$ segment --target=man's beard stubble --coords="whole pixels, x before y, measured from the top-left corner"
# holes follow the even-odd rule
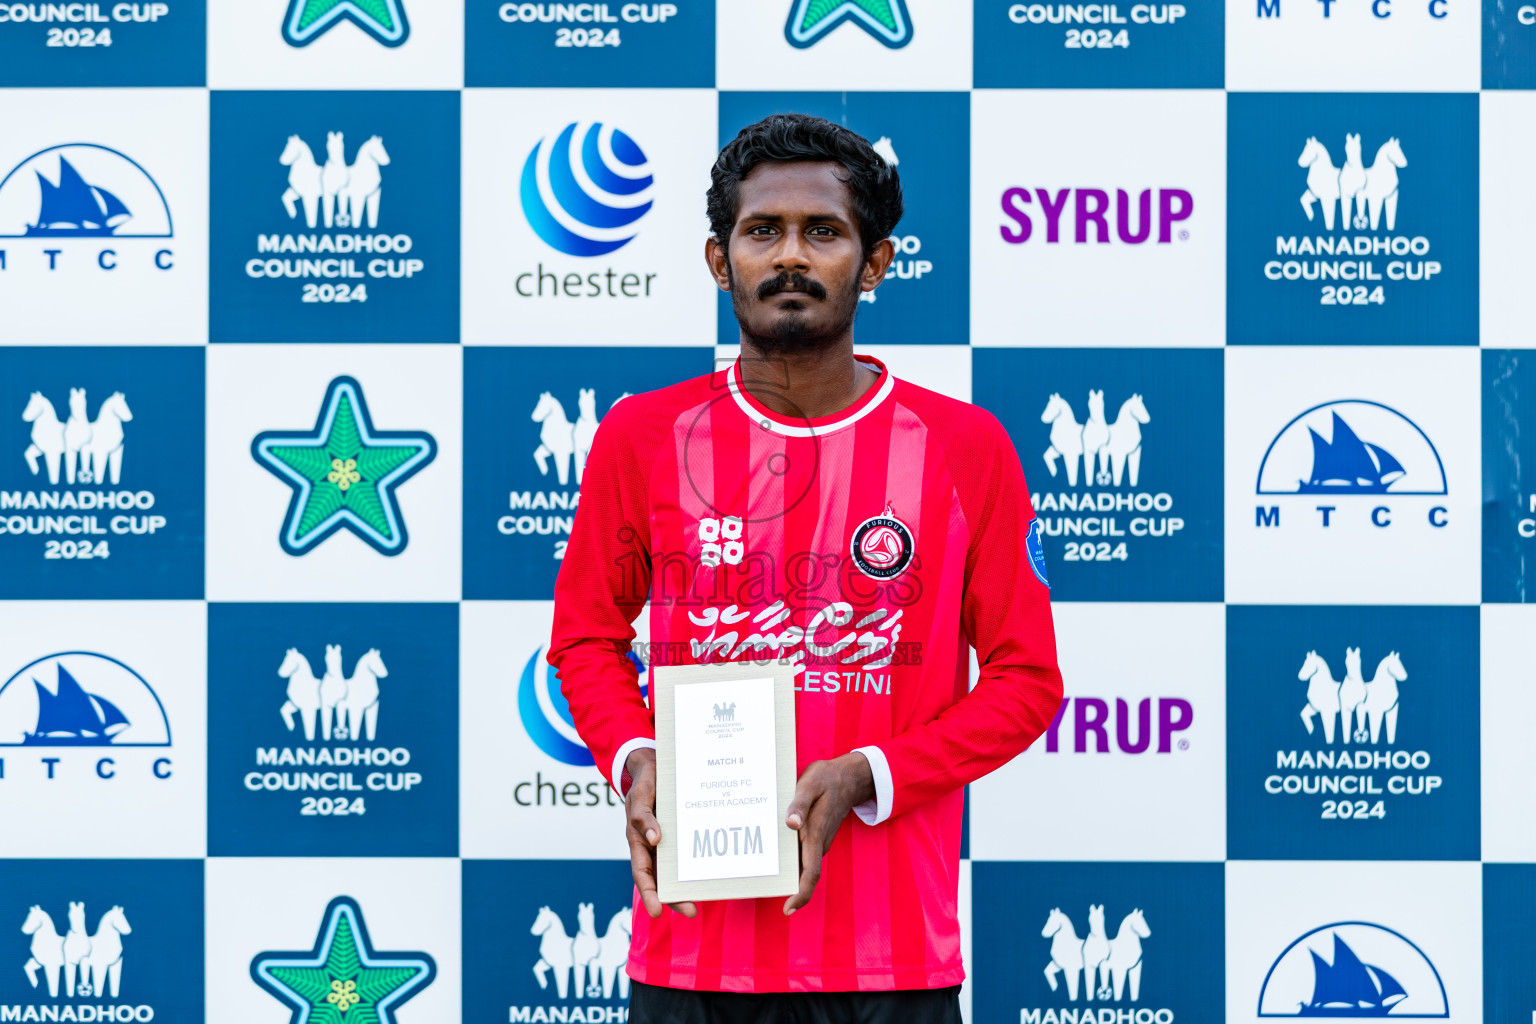
[[[832,320],[823,327],[813,327],[804,308],[772,312],[772,323],[756,329],[750,321],[750,301],[760,304],[776,294],[786,291],[803,291],[816,300],[825,301],[829,295],[825,287],[799,273],[783,272],[757,286],[755,295],[751,301],[737,285],[732,272],[732,308],[743,334],[763,353],[781,355],[813,351],[829,346],[850,329],[856,317],[861,290],[859,277],[855,275],[846,291],[832,297]]]

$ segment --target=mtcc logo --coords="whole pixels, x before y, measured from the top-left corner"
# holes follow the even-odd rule
[[[567,124],[553,140],[544,138],[533,147],[522,168],[520,191],[522,207],[531,229],[548,245],[567,256],[592,257],[613,253],[638,235],[637,225],[654,203],[654,181],[647,156],[630,136],[613,126],[588,121]]]
[[[1049,426],[1049,442],[1042,457],[1052,481],[1064,478],[1069,491],[1036,493],[1031,497],[1045,536],[1066,538],[1065,561],[1128,560],[1132,552],[1123,538],[1172,537],[1186,526],[1183,517],[1168,515],[1174,502],[1170,493],[1139,490],[1144,426],[1152,420],[1142,395],[1134,392],[1122,400],[1112,423],[1106,416],[1104,390],[1088,390],[1086,402],[1087,418],[1080,423],[1070,401],[1055,393],[1049,396],[1039,421]],[[1080,479],[1085,490],[1077,491]]]
[[[122,662],[102,654],[75,651],[49,655],[24,666],[0,687],[0,747],[36,748],[48,779],[63,777],[75,767],[67,751],[78,748],[170,747],[171,731],[163,705],[146,680]],[[94,774],[108,780],[117,774],[115,757],[95,756]],[[154,759],[150,770],[157,779],[170,778],[171,760],[165,756]]]
[[[393,47],[405,42],[409,34],[409,27],[403,7],[403,0],[291,0],[283,24],[283,37],[290,46],[304,47],[343,21],[350,21],[383,45]]]
[[[906,46],[912,39],[912,27],[905,0],[793,0],[785,31],[787,41],[796,48],[809,48],[844,22],[852,22],[885,46],[894,49]]]
[[[1257,9],[1256,16],[1261,19],[1282,17],[1282,0],[1257,0]],[[1370,0],[1369,7],[1374,18],[1382,20],[1392,17],[1393,0]],[[1439,20],[1447,17],[1450,0],[1426,0],[1426,9],[1429,17]],[[1322,19],[1332,19],[1332,6],[1341,0],[1316,0],[1320,4]],[[1308,2],[1302,9],[1316,10]],[[1522,8],[1523,11],[1531,8]]]
[[[1424,257],[1432,248],[1428,237],[1396,235],[1399,193],[1399,170],[1408,165],[1400,140],[1392,136],[1379,143],[1369,168],[1363,164],[1361,134],[1345,135],[1343,165],[1335,165],[1328,147],[1314,136],[1306,139],[1296,164],[1307,171],[1300,204],[1307,221],[1316,225],[1319,215],[1324,231],[1387,231],[1386,235],[1276,235],[1276,258],[1265,263],[1262,271],[1268,280],[1342,281],[1364,283],[1322,286],[1321,305],[1385,304],[1387,295],[1379,281],[1428,281],[1444,269],[1438,260],[1392,258],[1380,267],[1375,259],[1322,259],[1316,257]]]
[[[1449,1017],[1448,1001],[1441,978],[1426,954],[1408,938],[1384,926],[1362,922],[1341,922],[1316,928],[1292,942],[1270,967],[1259,993],[1258,1015],[1262,1017]]]
[[[291,1010],[290,1024],[326,1021],[367,1021],[382,1024],[397,1024],[396,1009],[434,981],[436,970],[434,958],[423,952],[380,953],[373,948],[359,904],[350,897],[338,896],[329,903],[313,947],[310,951],[260,953],[251,961],[250,976],[262,988]]]
[[[406,549],[408,537],[395,489],[436,458],[436,440],[424,431],[382,431],[374,429],[360,383],[346,376],[331,380],[315,426],[311,432],[267,431],[253,439],[251,451],[256,461],[294,489],[279,538],[282,549],[290,555],[301,556],[339,530],[346,529],[383,555],[395,555]]]
[[[23,421],[31,424],[29,442],[22,454],[31,476],[63,490],[0,491],[0,512],[17,510],[34,514],[0,516],[0,533],[45,535],[58,533],[82,538],[45,541],[42,555],[48,559],[85,559],[110,557],[107,536],[154,534],[167,526],[166,516],[145,513],[156,505],[153,492],[120,488],[125,445],[124,424],[134,418],[123,393],[115,392],[98,403],[94,419],[89,415],[86,388],[69,388],[66,419],[61,420],[54,402],[40,391],[32,392],[22,413]]]
[[[69,1009],[67,1017],[59,1014],[57,1007],[6,1007],[0,1009],[20,1011],[6,1020],[151,1021],[155,1013],[151,1006],[111,1005],[120,995],[124,965],[124,937],[132,931],[122,906],[114,906],[99,915],[94,933],[88,930],[84,902],[69,901],[66,908],[67,931],[61,934],[52,915],[40,905],[30,906],[20,930],[29,938],[28,957],[22,967],[31,988],[45,987],[50,999],[59,999],[61,986],[66,999],[91,1000],[90,1004]]]
[[[1444,784],[1442,776],[1427,774],[1433,759],[1428,750],[1379,749],[1383,739],[1389,749],[1396,746],[1400,705],[1400,684],[1409,678],[1401,654],[1392,650],[1380,658],[1369,680],[1363,675],[1361,647],[1345,648],[1343,679],[1336,679],[1327,660],[1315,650],[1307,651],[1296,678],[1307,685],[1300,718],[1307,734],[1321,746],[1317,749],[1276,751],[1274,773],[1264,779],[1264,791],[1271,795],[1319,795],[1333,798],[1322,800],[1321,819],[1385,818],[1388,808],[1383,795],[1431,795]]]
[[[1064,988],[1067,1001],[1077,1002],[1081,996],[1084,1001],[1139,1002],[1143,963],[1142,940],[1152,935],[1142,909],[1133,909],[1121,919],[1114,938],[1108,938],[1104,904],[1089,905],[1087,936],[1080,938],[1069,915],[1057,907],[1050,910],[1040,937],[1050,939],[1050,958],[1043,973],[1052,993]],[[1034,1008],[1023,1008],[1020,1016],[1021,1024],[1042,1024],[1072,1015],[1080,1021],[1127,1020],[1142,1024],[1169,1024],[1175,1016],[1170,1009],[1104,1010],[1095,1015],[1091,1008],[1084,1008],[1080,1015],[1067,1008]]]
[[[172,216],[162,191],[147,171],[130,157],[114,149],[95,144],[77,143],[43,149],[22,161],[0,181],[0,238],[32,239],[40,243],[34,258],[46,262],[49,270],[81,265],[73,248],[58,248],[58,243],[77,240],[167,239],[173,237]],[[163,271],[173,267],[173,252],[160,243],[136,244],[124,255],[104,241],[96,247],[93,262],[104,272],[117,268],[120,258],[144,261]],[[0,249],[0,271],[5,268],[5,250]]]
[[[1384,528],[1392,524],[1392,506],[1378,503],[1397,496],[1438,497],[1449,493],[1443,463],[1431,439],[1410,418],[1384,404],[1368,400],[1350,399],[1324,403],[1305,410],[1284,426],[1270,444],[1260,463],[1256,491],[1259,495],[1304,495],[1331,502],[1347,501],[1342,507],[1351,522],[1361,501],[1374,502],[1367,517],[1374,526]],[[1281,527],[1281,505],[1256,508],[1256,527]],[[1429,525],[1438,528],[1448,525],[1447,508],[1433,503],[1426,512]],[[1317,504],[1322,527],[1332,527],[1340,504]]]
[[[497,531],[504,535],[543,535],[568,537],[572,526],[586,461],[600,422],[597,412],[596,388],[578,388],[577,393],[577,419],[571,420],[562,401],[551,391],[541,392],[532,409],[531,421],[538,425],[538,439],[531,455],[541,477],[552,476],[562,489],[510,491],[509,496],[511,514],[503,515],[497,521]],[[567,541],[559,538],[553,544],[553,558],[562,559]],[[625,390],[608,405],[607,411],[630,394]],[[562,511],[565,515],[538,514]]]
[[[279,196],[290,223],[301,220],[310,233],[258,234],[256,249],[258,256],[245,261],[247,277],[340,280],[337,284],[304,284],[300,297],[303,302],[347,303],[368,301],[367,282],[395,278],[411,278],[425,270],[425,260],[405,256],[415,245],[410,235],[378,231],[382,197],[383,171],[392,161],[380,135],[369,135],[348,159],[344,131],[327,131],[324,164],[319,164],[309,143],[298,134],[288,135],[277,162],[286,169],[286,184]]]
[[[308,658],[295,647],[286,649],[276,674],[286,681],[285,699],[277,711],[288,734],[301,732],[307,745],[315,742],[317,730],[322,741],[336,746],[257,747],[254,768],[243,777],[247,791],[321,792],[333,795],[301,797],[298,809],[301,815],[343,816],[367,813],[363,793],[408,792],[423,783],[422,773],[405,769],[413,759],[409,748],[375,746],[381,700],[380,681],[389,675],[380,651],[372,647],[356,659],[351,675],[345,674],[341,645],[327,644],[324,650],[324,673],[317,677]]]
[[[578,926],[574,935],[568,932],[562,917],[548,906],[539,907],[529,934],[539,937],[538,958],[532,969],[540,988],[548,990],[551,974],[558,999],[613,999],[616,981],[619,1000],[629,999],[630,980],[626,968],[632,928],[632,908],[626,905],[611,915],[601,936],[596,933],[594,903],[579,903],[577,909]],[[511,1021],[545,1020],[545,1016],[536,1013],[544,1008],[513,1007],[510,1016]],[[563,1019],[563,1009],[559,1018],[550,1013],[547,1019]]]

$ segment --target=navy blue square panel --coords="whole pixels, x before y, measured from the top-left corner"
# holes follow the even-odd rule
[[[1477,607],[1227,607],[1227,699],[1228,857],[1235,859],[1477,860],[1480,848],[1479,671],[1479,615]]]
[[[93,2],[50,2],[4,3],[0,11],[0,87],[90,86],[94,87],[203,86],[206,76],[206,0],[97,0]]]
[[[1023,3],[1014,0],[975,0],[974,85],[983,88],[1033,87],[1040,88],[1221,88],[1224,81],[1225,50],[1224,45],[1225,5],[1217,2],[1108,4]]]
[[[1536,864],[1486,864],[1482,866],[1483,982],[1483,1015],[1487,1022],[1536,1020],[1536,972],[1530,968],[1536,957]]]
[[[871,141],[884,159],[898,168],[906,206],[904,216],[895,229],[896,257],[879,289],[861,294],[856,332],[860,344],[968,344],[970,326],[969,255],[970,101],[967,93],[897,93],[723,92],[719,97],[720,142],[723,147],[745,127],[773,113],[798,112],[820,116],[856,131]],[[718,310],[719,343],[735,344],[740,336],[728,294],[721,293]]]
[[[450,604],[212,604],[209,608],[209,854],[217,856],[455,856],[458,848],[458,606]]]
[[[1221,863],[1089,863],[977,862],[972,865],[973,919],[973,1019],[979,1022],[1122,1021],[1218,1021],[1224,1018],[1224,877]]]
[[[467,86],[580,87],[713,87],[715,83],[715,0],[676,0],[672,2],[569,4],[507,2],[503,0],[467,0],[465,12],[465,81]]]
[[[459,338],[459,94],[455,92],[215,92],[212,97],[211,156],[210,341],[219,342],[457,342]]]
[[[1231,94],[1228,98],[1228,344],[1478,345],[1479,101],[1477,94]]]
[[[464,598],[550,600],[575,515],[587,458],[602,416],[623,396],[662,388],[712,371],[712,348],[470,348],[465,351],[464,413],[466,465],[476,468],[466,475],[463,499]]]
[[[1221,351],[1177,349],[980,349],[973,350],[973,400],[996,415],[1010,433],[1021,460],[1041,532],[1053,599],[1095,601],[1221,601],[1223,596],[1222,439],[1223,384]]]
[[[1536,89],[1536,4],[1528,0],[1484,0],[1482,8],[1482,87],[1486,89]]]
[[[464,978],[463,1005],[465,1021],[624,1020],[631,985],[624,966],[629,955],[633,883],[628,861],[466,860],[462,865]],[[514,963],[535,965],[532,970],[507,970],[509,956]]]
[[[1482,599],[1487,602],[1528,602],[1536,599],[1531,590],[1530,568],[1536,553],[1536,350],[1489,350],[1482,351],[1482,477],[1483,481],[1482,564]]]
[[[202,598],[204,558],[204,350],[196,348],[0,348],[0,444],[8,457],[0,459],[0,599],[57,598]]]
[[[0,1006],[16,1021],[204,1021],[204,863],[194,860],[6,860],[0,874],[0,914],[20,927],[7,936],[0,967]]]

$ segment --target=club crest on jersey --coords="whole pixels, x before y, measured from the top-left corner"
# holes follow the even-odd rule
[[[905,524],[896,518],[889,505],[880,515],[865,519],[854,532],[851,544],[851,556],[858,569],[867,576],[879,580],[888,580],[904,572],[913,558],[914,544],[911,532]]]

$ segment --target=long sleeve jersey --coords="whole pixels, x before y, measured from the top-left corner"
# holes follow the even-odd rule
[[[797,768],[859,750],[871,761],[877,799],[846,819],[831,844],[811,903],[786,918],[782,899],[706,901],[692,920],[668,910],[653,921],[636,900],[628,975],[646,984],[689,989],[756,992],[922,989],[954,985],[963,980],[957,898],[964,785],[1008,762],[1047,729],[1062,699],[1049,600],[1028,493],[1017,455],[1000,423],[986,411],[896,379],[875,358],[859,357],[881,375],[864,396],[839,414],[812,420],[776,414],[739,386],[739,364],[659,391],[624,398],[603,418],[584,469],[580,502],[557,585],[551,654],[577,728],[609,782],[618,785],[628,751],[654,742],[653,720],[629,657],[635,620],[649,604],[651,664],[689,664],[775,658],[795,663]],[[967,645],[976,648],[980,679],[970,688]]]

